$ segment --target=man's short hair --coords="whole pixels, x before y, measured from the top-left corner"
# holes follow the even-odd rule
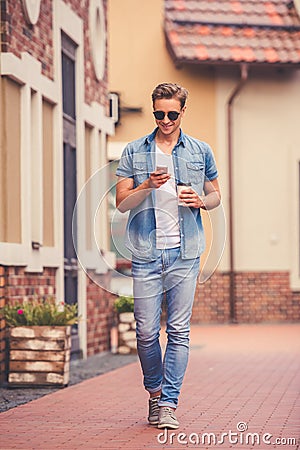
[[[175,98],[180,101],[181,106],[181,110],[185,105],[188,94],[188,91],[184,88],[174,83],[162,83],[158,85],[157,85],[153,91],[152,93],[152,97],[153,107],[154,105],[155,100],[160,99],[168,99]]]

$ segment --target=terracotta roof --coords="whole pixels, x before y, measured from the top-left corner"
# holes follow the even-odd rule
[[[287,0],[223,0],[219,1],[211,0],[165,0],[165,20],[164,25],[167,44],[169,50],[176,63],[245,63],[291,65],[300,64],[300,19],[293,1]]]

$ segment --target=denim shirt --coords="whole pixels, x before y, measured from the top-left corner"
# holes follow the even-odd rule
[[[209,145],[187,135],[180,131],[180,136],[172,152],[176,186],[180,182],[190,182],[192,187],[199,195],[203,194],[204,180],[214,180],[218,175],[214,157]],[[126,231],[125,244],[132,254],[132,259],[138,261],[152,261],[157,259],[162,250],[156,249],[155,194],[153,190],[139,205],[130,211]],[[124,149],[116,173],[118,177],[133,178],[135,188],[146,180],[155,169],[155,142],[156,128],[151,134],[129,143]],[[205,241],[200,209],[186,206],[178,206],[181,255],[182,259],[193,259],[199,257],[205,248]]]

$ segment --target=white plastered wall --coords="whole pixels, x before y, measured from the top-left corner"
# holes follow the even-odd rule
[[[300,139],[299,116],[300,94],[299,86],[300,72],[271,72],[258,75],[250,71],[249,78],[233,105],[234,203],[235,269],[239,271],[290,271],[292,288],[296,289],[300,287],[299,270],[299,179]],[[227,217],[228,213],[227,122],[227,113],[226,104],[232,90],[238,82],[238,79],[224,73],[217,78],[217,93],[218,151],[223,199]],[[227,239],[226,251],[220,266],[221,270],[229,270],[229,244]]]

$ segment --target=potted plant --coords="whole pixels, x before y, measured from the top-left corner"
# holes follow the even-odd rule
[[[132,296],[127,296],[123,295],[121,296],[120,296],[115,300],[114,307],[118,314],[127,313],[132,313],[132,317],[133,316],[134,308],[134,300]]]
[[[7,333],[8,347],[8,383],[9,387],[50,385],[55,386],[66,386],[69,382],[69,375],[71,340],[71,326],[78,322],[77,305],[70,305],[61,303],[57,304],[55,299],[36,299],[18,304],[5,306],[0,312],[4,318],[8,327]]]
[[[134,317],[134,300],[132,296],[119,296],[116,300],[114,304],[114,308],[117,314],[118,320],[118,353],[127,354],[132,353],[136,353],[136,323]]]

